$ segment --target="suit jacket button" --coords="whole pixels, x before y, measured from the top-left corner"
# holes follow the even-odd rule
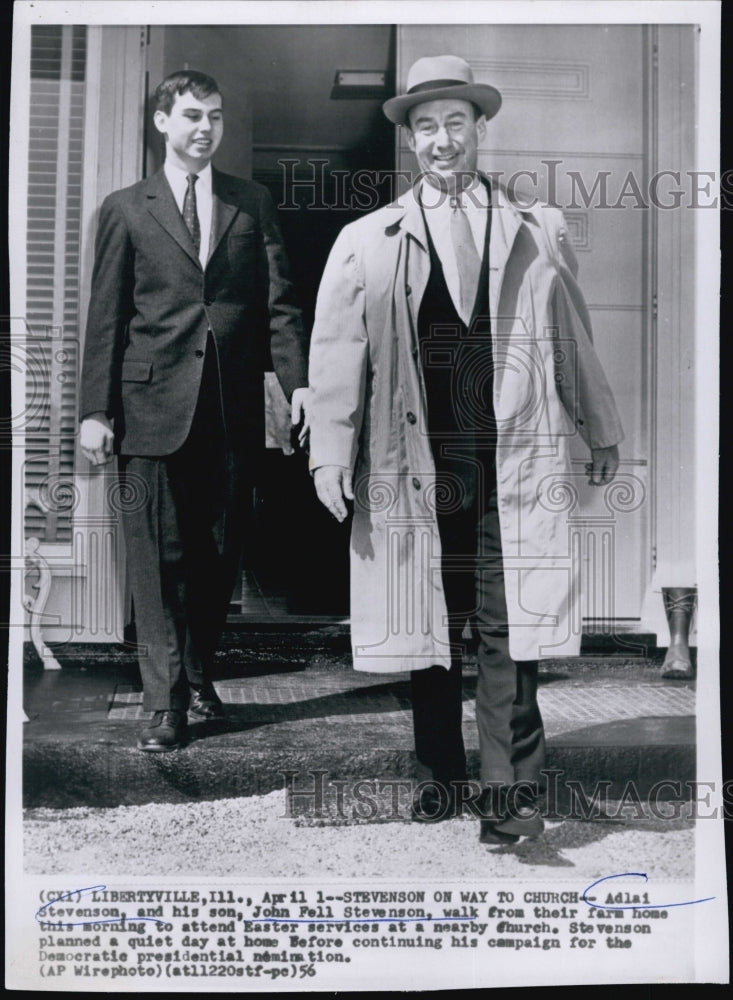
[[[195,356],[201,359],[204,355],[204,351],[199,349],[198,348],[195,352]]]
[[[406,418],[409,423],[413,425],[416,423],[416,419],[417,419],[414,413],[410,411],[408,411],[406,415]]]
[[[414,477],[412,481],[413,487],[417,490],[421,489],[421,484],[420,480],[416,477]]]

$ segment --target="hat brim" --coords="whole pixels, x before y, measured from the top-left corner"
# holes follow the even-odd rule
[[[433,90],[426,90],[415,93],[397,96],[386,101],[383,105],[383,111],[386,117],[396,125],[408,125],[408,111],[416,105],[436,100],[445,99],[467,100],[477,105],[486,119],[490,119],[499,111],[502,101],[500,92],[488,84],[459,84],[457,85],[438,87]]]

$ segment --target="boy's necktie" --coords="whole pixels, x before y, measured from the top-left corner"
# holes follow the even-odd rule
[[[189,174],[187,177],[188,186],[184,197],[183,206],[183,217],[192,239],[197,255],[200,249],[201,236],[199,218],[198,219],[195,188],[195,184],[198,178],[197,174]]]

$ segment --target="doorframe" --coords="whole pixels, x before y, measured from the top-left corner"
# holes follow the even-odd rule
[[[651,178],[663,170],[679,172],[684,192],[681,207],[671,210],[650,204],[647,279],[649,358],[650,469],[649,482],[652,495],[649,510],[648,583],[642,609],[642,630],[657,633],[659,645],[665,645],[668,632],[660,588],[696,586],[695,353],[700,331],[696,329],[696,293],[698,281],[695,252],[696,218],[688,203],[693,193],[689,183],[696,168],[695,123],[699,120],[698,73],[698,35],[695,25],[645,25],[648,98],[648,174]]]
[[[87,26],[87,59],[80,259],[79,322],[80,358],[83,351],[86,320],[89,305],[99,207],[107,194],[140,180],[142,164],[147,28],[141,25],[125,26]],[[93,469],[81,453],[77,439],[75,454],[75,480],[79,501],[73,520],[71,557],[75,568],[70,601],[71,621],[60,630],[47,629],[47,637],[54,640],[56,630],[75,641],[102,643],[122,642],[127,615],[125,552],[119,513],[124,500],[118,485],[115,464]]]

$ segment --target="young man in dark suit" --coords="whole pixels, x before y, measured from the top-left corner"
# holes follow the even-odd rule
[[[235,580],[257,466],[264,444],[263,372],[272,367],[292,404],[294,424],[303,416],[307,380],[301,315],[295,303],[274,205],[263,186],[219,172],[210,166],[223,134],[222,96],[213,78],[188,69],[168,76],[156,90],[154,124],[165,139],[165,164],[154,176],[108,196],[100,211],[81,387],[81,448],[92,465],[104,464],[117,452],[124,499],[122,518],[136,622],[145,710],[154,714],[137,739],[140,750],[158,752],[177,749],[186,738],[187,721],[222,718],[222,706],[211,680],[213,658]]]

